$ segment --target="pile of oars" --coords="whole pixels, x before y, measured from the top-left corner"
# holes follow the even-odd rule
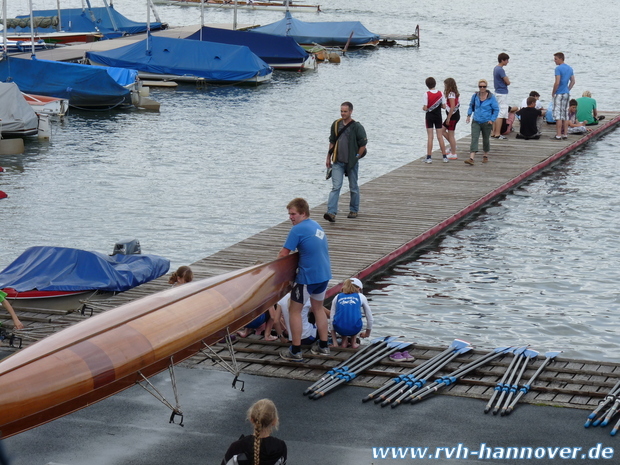
[[[539,352],[531,350],[526,347],[521,347],[513,351],[514,356],[502,378],[498,383],[492,396],[483,412],[488,413],[492,408],[496,398],[499,396],[493,409],[494,416],[498,413],[502,416],[510,414],[514,409],[516,405],[522,397],[530,391],[532,384],[545,368],[561,351],[547,352],[545,355],[546,358],[536,371],[524,385],[519,386],[522,377],[530,360],[534,359],[538,356]]]
[[[511,352],[516,348],[510,347],[500,347],[502,348],[497,348],[473,361],[466,365],[459,368],[447,376],[441,377],[426,386],[416,393],[413,394],[403,400],[403,403],[415,403],[422,400],[432,394],[437,392],[445,387],[455,383],[461,378],[470,372],[481,367],[496,358]]]
[[[393,353],[410,347],[413,344],[405,342],[401,343],[393,341],[397,338],[395,337],[376,338],[368,345],[355,353],[349,358],[337,366],[331,369],[320,379],[305,390],[303,394],[308,395],[310,399],[318,399],[326,395],[329,391],[342,384],[347,383],[355,378],[366,369]]]
[[[388,381],[385,385],[366,396],[362,401],[367,402],[372,399],[377,403],[381,403],[382,408],[390,404],[392,408],[397,407],[403,400],[410,396],[417,390],[423,387],[429,379],[459,355],[463,354],[472,349],[469,343],[456,338],[447,349],[416,367],[406,374],[401,375]]]
[[[594,426],[606,426],[616,414],[620,408],[620,381],[618,381],[605,398],[601,401],[597,407],[589,416],[584,426],[587,428],[591,425]],[[620,421],[619,419],[610,433],[611,436],[615,436],[620,428]]]

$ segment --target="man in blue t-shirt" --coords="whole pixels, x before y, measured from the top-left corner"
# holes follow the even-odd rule
[[[508,102],[508,86],[511,84],[510,80],[506,74],[504,67],[509,63],[509,55],[505,53],[500,53],[498,56],[498,65],[495,66],[493,72],[495,95],[499,108],[499,113],[496,120],[494,122],[491,137],[498,139],[508,139],[501,134],[502,123],[504,119],[508,118],[509,109]]]
[[[319,224],[309,218],[310,214],[309,206],[306,200],[302,198],[295,198],[287,206],[290,220],[293,225],[277,258],[285,257],[297,249],[299,255],[298,268],[294,286],[291,293],[291,301],[289,312],[292,346],[281,350],[280,357],[290,361],[302,361],[301,344],[302,323],[301,314],[304,302],[309,298],[316,323],[319,339],[312,347],[311,352],[318,355],[329,355],[330,351],[328,345],[328,323],[327,316],[323,308],[323,302],[329,281],[332,277],[327,239],[325,233]]]
[[[559,52],[554,54],[554,61],[556,65],[555,74],[555,80],[552,92],[553,100],[553,117],[556,122],[556,135],[550,139],[555,140],[567,139],[568,123],[569,118],[568,113],[570,97],[570,91],[574,85],[575,81],[573,70],[570,66],[564,63],[565,58],[563,53]]]

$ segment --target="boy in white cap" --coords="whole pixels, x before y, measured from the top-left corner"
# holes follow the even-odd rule
[[[330,323],[333,346],[337,346],[337,336],[341,335],[341,347],[347,347],[358,348],[357,337],[365,338],[369,337],[372,329],[373,317],[370,307],[366,298],[362,293],[363,285],[359,279],[355,278],[351,278],[344,281],[342,292],[337,295],[332,302],[330,318]],[[366,319],[366,330],[362,331],[363,327],[362,313],[363,308]]]

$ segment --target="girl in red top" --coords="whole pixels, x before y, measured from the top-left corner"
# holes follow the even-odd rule
[[[460,119],[459,104],[459,99],[460,95],[455,80],[452,78],[448,78],[444,80],[444,95],[446,99],[446,106],[447,116],[443,124],[443,135],[449,143],[450,147],[450,151],[447,155],[447,159],[458,159],[457,152],[457,146],[454,132],[457,123]]]

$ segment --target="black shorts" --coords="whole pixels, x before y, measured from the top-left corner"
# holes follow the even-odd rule
[[[427,112],[426,115],[426,128],[429,129],[435,128],[439,130],[442,126],[442,118],[441,113],[431,112]]]

